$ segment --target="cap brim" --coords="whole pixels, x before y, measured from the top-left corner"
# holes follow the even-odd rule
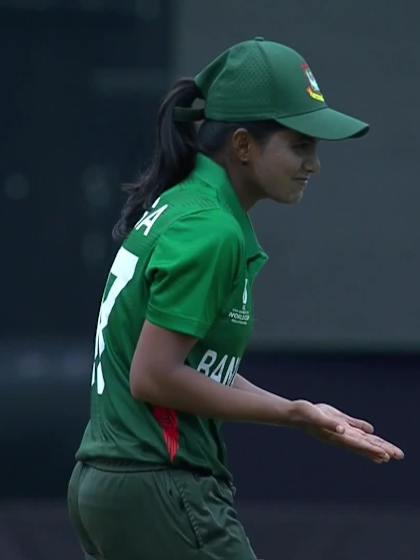
[[[282,117],[276,119],[276,121],[291,129],[312,137],[323,140],[339,140],[364,136],[369,131],[369,124],[345,114],[323,106],[323,108],[307,113],[294,116]]]

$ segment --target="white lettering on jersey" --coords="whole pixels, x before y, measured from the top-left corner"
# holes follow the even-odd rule
[[[215,369],[211,372],[210,377],[210,378],[219,383],[221,383],[222,377],[222,373],[223,375],[225,365],[228,357],[228,355],[224,355]]]
[[[168,207],[167,204],[151,212],[147,211],[145,212],[139,221],[135,224],[134,228],[138,231],[141,227],[145,227],[144,236],[147,236],[155,223],[163,213]],[[160,200],[160,197],[156,199],[156,200],[152,206],[152,208],[156,208]]]
[[[233,382],[235,376],[238,372],[241,359],[239,357],[231,356],[224,354],[218,362],[218,355],[214,350],[208,349],[204,354],[196,370],[205,374],[206,376],[219,383],[230,386]],[[217,361],[217,365],[213,368]],[[226,369],[227,362],[228,364]]]
[[[234,357],[233,355],[230,362],[226,373],[226,377],[225,384],[229,386],[233,383],[235,377],[238,372],[241,359],[238,357]]]
[[[98,320],[95,343],[95,352],[94,363],[92,373],[91,386],[97,381],[97,393],[101,395],[105,387],[105,382],[102,370],[101,357],[105,349],[105,342],[103,332],[108,323],[109,316],[118,296],[123,289],[132,278],[139,258],[122,247],[121,247],[116,256],[111,269],[110,273],[116,277],[107,295],[101,304]]]
[[[215,362],[217,358],[217,353],[214,351],[210,349],[206,351],[197,368],[197,371],[203,372],[206,376],[210,376],[210,368]]]

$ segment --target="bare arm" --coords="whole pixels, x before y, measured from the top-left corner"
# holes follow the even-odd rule
[[[145,321],[133,358],[130,371],[130,390],[135,399],[199,416],[227,420],[290,426],[302,428],[311,435],[325,441],[364,455],[376,462],[386,462],[392,457],[398,459],[404,458],[403,452],[388,442],[370,433],[372,427],[362,420],[355,419],[328,405],[316,405],[304,400],[291,401],[259,388],[240,376],[232,388],[219,384],[185,364],[185,359],[196,342],[195,338],[163,329]]]
[[[241,375],[237,373],[234,380],[233,387],[245,391],[257,394],[266,395],[271,395],[273,394],[257,386],[251,382]]]
[[[130,386],[133,397],[153,404],[170,408],[196,415],[234,421],[239,421],[280,425],[293,425],[297,401],[292,401],[267,392],[258,393],[245,391],[217,383],[184,364],[185,359],[196,342],[195,338],[163,329],[145,321],[132,362],[130,374]],[[339,422],[325,418],[325,426],[334,431]]]
[[[346,447],[357,453],[366,455],[376,462],[384,462],[384,458],[377,454],[372,453],[372,449],[369,450],[365,443],[372,444],[381,448],[386,453],[385,462],[390,458],[399,459],[404,459],[404,454],[401,449],[373,434],[374,430],[373,425],[366,421],[358,418],[353,417],[327,404],[321,403],[312,406],[335,418],[339,422],[344,425],[345,431],[343,434],[337,433],[320,432],[317,427],[312,427],[309,421],[300,425],[310,434],[322,440],[339,446]],[[252,383],[241,375],[237,374],[234,381],[233,386],[240,390],[256,394],[265,395],[274,395]],[[300,403],[303,408],[306,401],[295,401]],[[307,413],[312,412],[308,409]]]

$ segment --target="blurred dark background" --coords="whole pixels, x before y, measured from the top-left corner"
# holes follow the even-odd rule
[[[236,481],[238,509],[260,558],[357,560],[376,558],[414,560],[419,558],[420,489],[419,484],[420,307],[419,286],[420,198],[417,174],[420,69],[419,4],[415,2],[304,0],[214,1],[172,0],[0,0],[0,216],[3,229],[1,286],[3,319],[0,323],[1,464],[0,471],[0,558],[7,560],[42,560],[82,558],[68,521],[65,506],[66,483],[88,414],[92,343],[104,280],[117,247],[109,235],[123,201],[119,185],[133,179],[151,155],[155,117],[159,101],[176,77],[196,74],[209,60],[231,44],[258,35],[290,45],[305,55],[329,104],[372,123],[372,130],[364,140],[320,145],[322,173],[313,180],[301,206],[288,208],[264,201],[253,212],[254,227],[271,259],[256,285],[256,327],[253,342],[242,367],[243,374],[264,387],[289,397],[329,402],[374,422],[378,432],[406,450],[405,462],[379,466],[291,431],[257,426],[226,425],[226,437]]]

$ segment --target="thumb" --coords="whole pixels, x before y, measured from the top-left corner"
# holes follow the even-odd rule
[[[300,400],[295,402],[295,411],[297,423],[305,424],[309,427],[328,430],[332,432],[341,434],[345,432],[345,427],[336,417],[330,416],[308,401]]]
[[[322,414],[322,415],[315,424],[316,424],[318,428],[325,429],[335,433],[342,434],[346,431],[344,425],[339,422],[339,420],[332,418]]]

